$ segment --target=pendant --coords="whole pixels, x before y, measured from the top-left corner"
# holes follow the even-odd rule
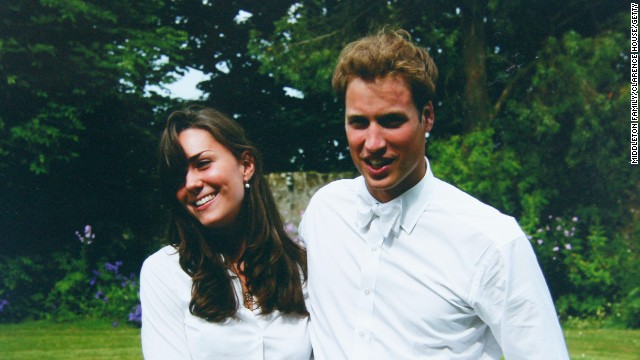
[[[243,293],[243,298],[244,304],[246,308],[251,310],[255,310],[256,307],[255,300],[252,294],[248,290]]]

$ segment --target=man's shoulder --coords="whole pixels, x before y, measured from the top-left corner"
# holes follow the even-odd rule
[[[435,193],[434,205],[436,209],[447,213],[456,222],[463,226],[480,232],[497,242],[509,241],[524,235],[517,221],[511,216],[507,215],[490,205],[485,203],[462,190],[439,179]]]

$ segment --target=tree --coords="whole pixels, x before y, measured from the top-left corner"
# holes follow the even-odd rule
[[[109,231],[102,231],[104,246],[121,251],[127,232],[153,226],[158,207],[151,206],[145,211],[137,210],[153,204],[151,192],[141,193],[144,184],[151,190],[156,142],[154,121],[168,101],[156,96],[144,96],[145,86],[169,80],[169,73],[179,66],[187,34],[173,27],[173,19],[163,1],[148,0],[131,3],[92,1],[32,0],[8,0],[0,3],[0,154],[0,183],[2,187],[1,243],[7,253],[49,252],[69,244],[74,231],[90,222]]]
[[[480,127],[487,127],[489,118],[489,105],[487,75],[486,67],[487,49],[485,38],[485,29],[484,22],[486,18],[487,4],[487,0],[465,0],[462,4],[462,15],[461,38],[463,51],[465,80],[464,97],[464,101],[467,111],[464,120],[464,128],[466,132],[470,132]]]
[[[299,161],[308,156],[312,158],[318,154],[307,147],[310,138],[325,137],[308,124],[318,120],[318,125],[322,122],[317,115],[303,109],[318,109],[324,104],[313,97],[307,96],[303,99],[287,96],[284,87],[298,88],[298,82],[275,82],[274,73],[258,71],[260,64],[254,55],[247,52],[247,45],[251,32],[274,32],[274,24],[295,1],[254,2],[250,1],[207,1],[203,2],[179,1],[173,3],[174,11],[178,16],[180,29],[190,33],[188,45],[191,52],[188,65],[211,75],[211,80],[202,82],[199,86],[207,95],[202,103],[215,107],[229,114],[245,127],[250,137],[264,154],[266,171],[283,171],[303,168],[308,162]],[[244,14],[249,18],[239,19],[239,14]],[[321,160],[312,162],[320,165]]]

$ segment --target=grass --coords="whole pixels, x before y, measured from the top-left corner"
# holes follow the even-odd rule
[[[84,321],[69,323],[59,323],[42,321],[0,325],[0,356],[3,360],[62,359],[92,360],[109,359],[142,359],[139,329],[125,324],[113,327],[111,322],[101,321]]]
[[[565,329],[565,338],[571,355],[571,359],[600,360],[636,360],[640,359],[640,330],[602,329],[570,329]]]
[[[92,360],[97,359],[142,359],[140,344],[139,329],[125,324],[115,327],[109,322],[101,321],[85,321],[69,323],[58,323],[40,321],[0,325],[0,356],[3,360],[62,359]],[[568,328],[564,332],[572,359],[595,360],[640,360],[640,330],[600,329]]]

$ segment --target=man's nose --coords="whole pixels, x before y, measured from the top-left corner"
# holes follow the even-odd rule
[[[369,125],[367,130],[364,148],[369,153],[378,153],[384,150],[386,146],[386,141],[384,135],[384,129],[377,124],[373,123]]]

